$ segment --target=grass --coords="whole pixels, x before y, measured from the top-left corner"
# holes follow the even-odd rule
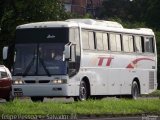
[[[160,99],[160,90],[157,90],[147,95],[143,95],[143,96],[148,97],[159,97]]]
[[[12,102],[10,102],[0,103],[0,116],[7,115],[44,115],[46,118],[46,115],[75,115],[79,117],[80,116],[89,116],[87,117],[93,116],[97,117],[102,116],[136,116],[142,116],[143,114],[152,115],[160,115],[160,90],[158,90],[148,95],[144,95],[143,99],[134,100],[128,99],[115,99],[115,98],[99,100],[90,100],[82,102],[68,102],[56,101],[38,102],[33,102],[30,100],[26,99],[20,100],[21,99],[16,99]],[[151,99],[147,99],[150,98],[151,96]]]
[[[94,100],[90,100],[82,102],[71,102],[67,103],[61,102],[52,101],[42,102],[44,103],[39,102],[35,103],[30,101],[31,100],[19,100],[17,99],[12,102],[4,103],[0,104],[0,115],[5,114],[19,115],[28,114],[35,114],[35,115],[39,114],[43,115],[50,114],[54,115],[63,114],[75,114],[81,116],[90,116],[94,115],[98,116],[105,115],[110,116],[108,115],[115,116],[119,116],[124,115],[122,116],[133,115],[152,114],[156,115],[160,115],[160,99],[140,99],[136,100],[122,99],[114,99]]]

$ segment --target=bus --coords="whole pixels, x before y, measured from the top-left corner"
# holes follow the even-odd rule
[[[13,96],[25,96],[30,97],[32,101],[43,101],[45,97],[72,97],[76,100],[82,101],[91,97],[116,96],[129,96],[136,100],[141,94],[151,93],[157,89],[157,61],[156,42],[154,32],[148,28],[144,28],[128,29],[123,27],[120,23],[111,21],[88,19],[71,19],[63,21],[52,21],[31,23],[18,26],[17,25],[16,32],[15,42],[11,45],[3,48],[3,58],[8,68],[10,68],[13,78],[12,92]]]

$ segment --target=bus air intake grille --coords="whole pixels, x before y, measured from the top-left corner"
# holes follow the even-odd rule
[[[149,74],[149,89],[154,89],[154,71],[150,71]]]
[[[34,80],[25,80],[25,83],[30,83],[28,84],[36,83],[36,81]]]
[[[49,83],[51,81],[49,80],[39,80],[39,83]]]

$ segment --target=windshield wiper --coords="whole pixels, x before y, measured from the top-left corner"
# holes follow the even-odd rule
[[[34,56],[31,61],[26,68],[23,74],[23,76],[26,76],[28,72],[29,72],[31,68],[33,63],[34,63],[35,57],[36,56]]]
[[[47,70],[45,63],[44,65],[44,60],[41,58],[39,58],[40,61],[45,71],[50,78],[51,75],[48,69]]]
[[[34,62],[35,58],[34,56],[31,61],[26,68],[25,73],[24,71],[23,76],[26,76],[27,74],[30,70]],[[44,69],[48,76],[52,76],[51,75],[46,67],[46,64],[45,66],[44,62],[42,58],[39,58],[40,61]]]

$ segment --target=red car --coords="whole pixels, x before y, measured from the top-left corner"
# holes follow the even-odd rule
[[[13,100],[12,91],[11,93],[12,88],[11,90],[12,80],[11,82],[12,79],[10,71],[5,66],[1,65],[0,66],[0,98],[6,99],[6,101],[10,101]]]

